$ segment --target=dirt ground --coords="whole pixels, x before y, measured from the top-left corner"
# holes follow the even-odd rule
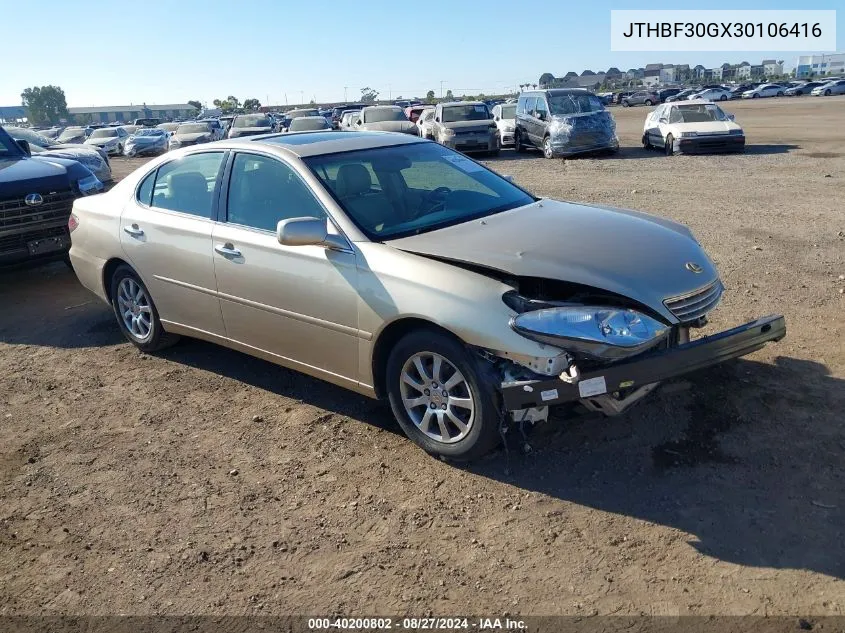
[[[663,386],[638,407],[618,418],[556,416],[532,435],[533,454],[499,453],[467,468],[432,460],[401,435],[385,405],[243,355],[190,339],[158,356],[142,355],[122,339],[109,308],[97,302],[62,264],[0,273],[0,415],[4,437],[0,454],[0,614],[505,614],[845,614],[845,209],[845,98],[801,98],[727,104],[745,128],[750,146],[744,156],[665,156],[639,148],[646,108],[614,109],[623,148],[617,157],[546,161],[537,152],[518,158],[509,150],[490,165],[540,195],[645,210],[687,223],[717,263],[728,291],[709,332],[771,313],[786,314],[788,338],[741,360]],[[118,177],[144,162],[120,158],[113,161]]]

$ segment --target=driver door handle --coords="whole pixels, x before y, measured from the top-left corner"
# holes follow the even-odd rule
[[[133,237],[138,238],[142,237],[144,235],[144,231],[136,224],[132,224],[131,226],[124,226],[123,228],[124,232]]]
[[[218,244],[214,246],[214,250],[225,257],[234,258],[241,257],[242,255],[241,251],[236,248],[230,243],[226,243],[224,244]]]

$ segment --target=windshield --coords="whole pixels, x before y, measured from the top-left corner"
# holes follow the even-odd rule
[[[165,135],[165,131],[161,129],[157,128],[145,128],[137,130],[133,135],[137,137],[144,136],[157,137]]]
[[[102,138],[107,138],[116,137],[118,134],[116,128],[101,128],[93,131],[89,138],[93,139]]]
[[[373,123],[391,121],[406,121],[407,119],[401,109],[387,108],[374,108],[361,111],[363,112],[364,123]]]
[[[442,118],[443,122],[456,122],[465,121],[486,120],[492,118],[486,105],[482,104],[471,104],[467,105],[460,105],[444,107],[442,111]]]
[[[25,140],[32,146],[35,146],[45,148],[55,144],[55,142],[32,130],[24,128],[11,127],[5,129],[14,139]]]
[[[529,204],[536,200],[494,172],[466,157],[435,143],[415,143],[306,158],[305,163],[333,195],[352,221],[372,240],[378,241],[423,233]]]
[[[294,131],[317,130],[329,128],[328,122],[322,117],[299,117],[292,121],[289,127],[289,131]]]
[[[550,111],[552,115],[568,115],[586,113],[593,113],[603,111],[604,107],[600,99],[594,95],[590,94],[563,94],[561,95],[550,95],[548,99]]]
[[[23,152],[14,140],[0,127],[0,156],[22,156]]]
[[[302,110],[293,110],[284,114],[290,120],[300,117],[307,116],[319,116],[318,110],[314,109],[306,109]]]
[[[508,105],[503,105],[501,109],[501,119],[515,119],[516,108],[516,104],[510,104]]]
[[[195,134],[208,133],[210,130],[207,124],[201,123],[203,124],[192,123],[194,124],[183,124],[179,125],[176,131],[176,134]]]
[[[268,118],[263,115],[248,115],[244,116],[238,116],[234,121],[233,126],[236,128],[265,127],[271,127],[272,125]]]
[[[669,123],[684,123],[701,122],[724,121],[728,120],[727,116],[716,104],[707,104],[682,105],[671,108],[671,112],[669,118]]]
[[[61,142],[65,140],[70,140],[80,136],[85,137],[85,132],[83,128],[68,128],[58,137],[57,141]]]

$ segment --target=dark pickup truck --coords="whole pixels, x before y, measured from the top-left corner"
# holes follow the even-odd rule
[[[27,141],[16,141],[0,126],[0,266],[42,259],[60,259],[65,257],[70,246],[68,224],[74,199],[102,191],[103,185],[89,169],[75,160],[31,157]]]

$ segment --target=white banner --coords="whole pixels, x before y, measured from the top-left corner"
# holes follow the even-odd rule
[[[832,52],[836,50],[836,10],[611,10],[611,51],[711,51],[715,52],[746,51],[765,51]]]

